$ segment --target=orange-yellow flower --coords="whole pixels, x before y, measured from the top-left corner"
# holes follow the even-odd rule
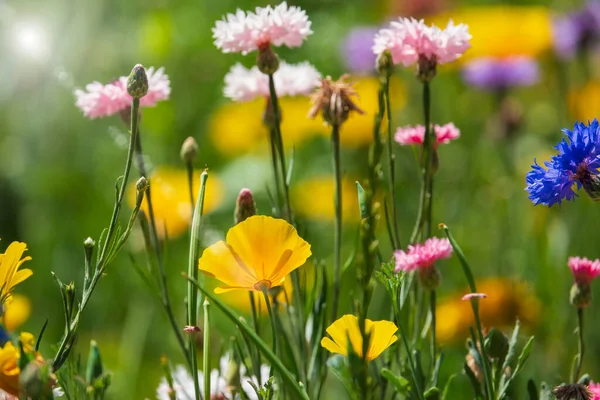
[[[9,332],[15,332],[29,317],[31,313],[31,301],[25,296],[17,294],[14,294],[11,302],[4,305],[4,312],[1,321],[5,329]]]
[[[311,178],[297,183],[291,190],[291,198],[294,211],[299,215],[312,219],[328,221],[334,221],[335,212],[333,200],[334,196],[334,179],[331,175],[326,177]],[[358,202],[357,189],[354,181],[350,179],[343,179],[341,188],[342,192],[342,220],[352,222],[360,222],[360,214]]]
[[[299,236],[295,228],[284,220],[257,215],[249,218],[231,228],[228,232],[225,241],[220,241],[205,249],[199,261],[199,267],[202,272],[221,281],[224,285],[215,289],[215,293],[222,293],[229,290],[242,289],[261,292],[263,288],[269,289],[283,284],[286,277],[290,272],[303,265],[311,254],[310,245]]]
[[[595,118],[597,118],[600,113],[600,108],[599,104],[600,100],[600,80],[588,81],[582,88],[573,91],[568,95],[570,109],[572,114],[576,119],[577,121],[586,122],[591,121]]]
[[[9,245],[4,254],[0,254],[0,305],[11,299],[13,287],[30,277],[34,273],[29,269],[18,270],[23,263],[31,259],[29,256],[22,258],[23,254],[27,249],[26,243],[14,241]]]
[[[358,323],[358,318],[353,315],[347,314],[337,320],[328,327],[326,331],[332,338],[324,337],[321,341],[321,346],[333,353],[337,353],[347,356],[348,344],[348,338],[350,341],[354,352],[362,357],[362,352],[363,340]],[[366,359],[370,361],[376,358],[386,349],[399,339],[395,334],[398,329],[394,323],[389,321],[372,321],[366,318],[365,325],[366,333],[371,333]]]
[[[6,392],[18,396],[19,394],[19,383],[20,369],[18,366],[18,361],[20,357],[20,353],[17,347],[12,342],[8,341],[0,350],[0,388]],[[23,332],[20,336],[24,351],[27,353],[33,352],[34,340],[33,334]]]
[[[190,226],[192,211],[188,183],[187,170],[161,166],[155,169],[150,177],[152,202],[158,233],[161,238],[165,238],[165,229],[168,237],[174,238],[186,233]],[[204,204],[204,212],[208,213],[219,205],[224,191],[223,185],[218,178],[211,174],[207,183]],[[128,202],[132,208],[135,203],[136,193],[134,181],[130,186],[128,194]],[[194,190],[194,201],[196,201],[201,171],[196,171],[193,176]],[[141,209],[148,215],[147,199],[145,196]]]

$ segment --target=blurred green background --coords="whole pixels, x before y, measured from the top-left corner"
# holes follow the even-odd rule
[[[178,154],[184,138],[194,136],[200,145],[197,167],[208,166],[224,187],[221,202],[208,216],[203,246],[210,245],[230,228],[235,197],[242,187],[250,187],[258,197],[260,212],[269,213],[265,185],[271,177],[266,149],[251,148],[228,154],[215,131],[215,113],[231,102],[222,96],[224,74],[238,60],[250,68],[255,56],[224,55],[212,45],[211,32],[214,22],[227,12],[269,4],[263,1],[71,0],[0,0],[0,233],[2,250],[13,240],[26,241],[32,261],[26,263],[35,275],[16,289],[31,299],[33,313],[22,329],[38,334],[46,318],[50,321],[42,345],[43,355],[52,356],[51,345],[59,340],[63,327],[62,301],[49,271],[80,286],[83,274],[83,241],[88,235],[96,239],[108,223],[113,205],[115,179],[121,174],[126,152],[123,143],[127,131],[117,116],[90,121],[74,106],[73,90],[93,81],[107,82],[129,72],[135,63],[164,68],[171,80],[172,98],[144,111],[141,127],[148,164],[184,168]],[[510,138],[496,133],[500,107],[496,94],[471,88],[460,78],[460,63],[441,67],[432,87],[433,121],[439,123],[454,122],[461,130],[461,139],[439,149],[440,166],[435,183],[434,222],[446,222],[462,246],[478,278],[505,277],[527,284],[542,306],[536,308],[528,331],[536,336],[535,347],[524,376],[555,383],[567,376],[576,350],[575,313],[567,298],[572,279],[566,264],[568,256],[600,257],[595,220],[600,214],[597,206],[585,196],[556,208],[534,207],[527,197],[524,178],[534,157],[547,160],[563,129],[584,116],[571,108],[586,80],[594,80],[595,55],[558,63],[550,45],[536,55],[541,65],[541,80],[531,87],[511,89],[507,95],[521,113],[517,131]],[[110,398],[153,398],[161,375],[159,357],[165,353],[175,364],[183,361],[161,306],[140,281],[127,253],[143,261],[139,237],[136,233],[102,279],[81,322],[81,332],[74,356],[87,354],[89,339],[97,339],[107,368],[115,373]],[[394,16],[490,4],[541,5],[556,13],[576,8],[583,3],[567,1],[425,1],[373,0],[327,1],[290,1],[308,11],[314,33],[299,49],[277,49],[280,56],[289,62],[311,61],[323,75],[337,77],[346,71],[341,45],[349,31],[356,26],[379,26]],[[418,205],[419,176],[412,149],[396,147],[401,237],[406,243]],[[332,168],[327,135],[309,135],[296,144],[296,184],[306,178],[329,176]],[[166,242],[169,286],[181,326],[185,319],[184,299],[186,287],[180,272],[186,269],[188,237],[185,233]],[[403,106],[394,116],[394,127],[422,122],[420,87],[411,70],[397,69]],[[300,218],[303,235],[313,246],[315,256],[331,269],[332,223],[305,216]],[[594,304],[586,310],[588,347],[584,369],[600,380],[600,345],[594,340],[600,311]],[[456,258],[440,264],[443,280],[440,297],[464,295],[466,283]],[[353,180],[365,175],[367,146],[345,147],[343,163],[344,175]],[[464,347],[460,339],[448,345],[442,372],[445,377],[463,367]],[[358,231],[355,223],[346,223],[344,255],[349,255]],[[217,123],[226,123],[243,133],[249,121],[222,114]],[[230,327],[216,321],[215,349]],[[351,310],[351,277],[347,277],[346,299],[340,301],[346,311]],[[384,251],[389,254],[383,223],[379,230]],[[585,103],[593,109],[595,98],[587,95]],[[260,111],[247,115],[260,123]],[[359,103],[373,103],[374,98],[360,98]],[[333,201],[326,197],[313,199],[316,203]],[[519,21],[503,21],[508,29]]]

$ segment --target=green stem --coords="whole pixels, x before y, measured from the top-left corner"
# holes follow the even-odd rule
[[[283,201],[282,197],[281,182],[279,174],[278,161],[277,151],[276,144],[276,133],[274,129],[270,129],[270,138],[269,140],[271,155],[272,166],[276,192],[276,201],[277,213],[282,212],[283,208],[282,201]]]
[[[273,354],[277,355],[277,342],[276,338],[277,332],[276,325],[276,321],[275,321],[267,288],[263,286],[262,291],[268,312],[271,326],[272,330],[272,350]],[[270,367],[269,377],[273,377],[273,366]],[[260,371],[254,371],[258,374],[260,374]]]
[[[202,220],[205,191],[208,177],[208,173],[206,170],[201,173],[198,197],[192,219],[189,251],[188,260],[188,274],[195,279],[198,279],[198,264],[200,241],[200,233]],[[188,281],[187,288],[187,325],[194,327],[197,323],[198,306],[197,291],[193,283]],[[198,381],[197,364],[196,339],[194,334],[190,334],[188,341],[189,352],[188,355],[190,363],[191,374],[194,379],[194,387],[196,398],[200,398],[200,386]],[[204,370],[205,375],[210,375],[210,371]]]
[[[253,325],[254,330],[259,337],[260,335],[260,322],[257,314],[257,310],[255,298],[253,291],[249,291],[249,300],[251,309],[251,313]],[[259,371],[260,367],[260,351],[255,353],[248,343],[248,350],[250,354],[251,358],[252,366],[255,371]],[[258,374],[257,377],[260,383],[262,384],[260,374]]]
[[[193,163],[191,163],[191,162],[186,164],[188,183],[188,187],[190,198],[190,202],[192,215],[192,219],[193,217],[195,206],[195,204],[193,192],[193,174],[194,170]]]
[[[391,237],[394,249],[399,249],[401,246],[400,242],[397,218],[397,210],[395,186],[394,155],[392,145],[393,140],[392,131],[392,118],[390,97],[389,90],[389,77],[384,77],[383,85],[385,104],[387,119],[387,149],[388,181],[391,206],[391,225],[393,229],[393,237]]]
[[[204,323],[203,327],[204,329],[203,348],[203,363],[204,391],[204,399],[211,399],[211,389],[210,378],[211,374],[210,361],[210,314],[209,315],[210,303],[208,299],[209,298],[205,298],[203,303],[204,307]],[[197,371],[195,374],[196,378],[195,380],[197,381]]]
[[[332,145],[335,188],[334,204],[335,210],[335,223],[334,246],[334,289],[332,309],[332,321],[337,320],[337,315],[340,291],[341,287],[341,248],[342,226],[342,211],[341,206],[342,202],[341,179],[340,141],[339,132],[339,126],[335,124],[332,127],[331,141]]]
[[[574,383],[579,380],[579,378],[581,375],[581,371],[583,362],[583,358],[585,349],[584,342],[584,327],[583,312],[583,308],[579,307],[577,308],[578,324],[578,336],[579,340],[578,345],[578,361],[577,365],[576,374],[572,382]]]
[[[436,291],[431,289],[430,294],[430,303],[431,325],[431,361],[432,375],[435,370],[437,354],[436,356]]]

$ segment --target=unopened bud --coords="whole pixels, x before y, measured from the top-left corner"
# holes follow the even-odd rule
[[[439,272],[435,266],[429,266],[431,267],[420,268],[418,271],[418,277],[420,282],[425,289],[430,290],[435,290],[439,285],[440,280],[440,276]]]
[[[130,74],[127,81],[127,92],[134,98],[138,99],[146,95],[148,91],[149,86],[147,76],[144,67],[140,64],[135,65]]]
[[[590,286],[589,282],[585,282],[576,282],[572,287],[570,291],[570,303],[574,306],[578,308],[582,308],[586,307],[590,304],[592,299],[592,295]]]
[[[193,137],[189,137],[183,142],[180,153],[181,158],[186,165],[190,165],[193,164],[196,158],[198,150],[198,145],[196,141]]]
[[[493,327],[486,336],[484,340],[484,347],[487,355],[492,358],[502,358],[506,356],[508,352],[509,348],[509,344],[508,339],[501,331]]]
[[[252,193],[250,189],[244,188],[240,192],[236,200],[236,204],[235,208],[234,219],[235,224],[242,222],[248,218],[257,214],[256,205]]]
[[[430,58],[423,55],[420,55],[418,60],[417,69],[416,73],[419,80],[424,83],[429,82],[436,76],[437,68],[437,61],[434,55]]]
[[[377,58],[376,63],[376,67],[381,76],[388,78],[392,75],[394,65],[392,56],[390,50],[386,50],[380,54]]]
[[[95,244],[94,240],[90,237],[88,237],[84,242],[84,246],[87,250],[88,249],[94,248]]]
[[[257,65],[259,70],[264,74],[271,75],[277,71],[279,66],[279,58],[276,53],[272,49],[270,45],[260,47],[257,57]]]
[[[148,181],[145,177],[141,176],[136,183],[136,190],[139,192],[144,192],[148,189],[149,185]]]
[[[90,343],[90,350],[87,363],[86,374],[86,383],[91,386],[103,373],[103,366],[100,353],[96,341],[92,340]]]

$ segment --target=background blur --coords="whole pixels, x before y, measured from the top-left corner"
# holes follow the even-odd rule
[[[215,197],[205,227],[204,246],[215,242],[231,227],[234,200],[241,187],[250,187],[258,197],[260,212],[269,213],[266,185],[271,177],[261,118],[263,102],[236,105],[222,96],[224,74],[238,60],[250,68],[255,56],[224,55],[212,45],[211,32],[214,22],[227,12],[270,4],[264,1],[132,0],[0,0],[0,246],[3,250],[12,240],[27,241],[34,276],[16,289],[31,300],[31,315],[22,328],[37,335],[47,317],[50,322],[41,349],[51,357],[50,346],[58,340],[64,325],[60,295],[49,271],[80,286],[83,273],[83,241],[88,235],[96,239],[109,220],[113,204],[115,179],[123,172],[127,129],[117,117],[89,121],[74,105],[73,90],[95,80],[105,83],[129,72],[135,63],[164,68],[171,80],[172,98],[144,111],[141,129],[147,161],[152,167],[184,169],[178,153],[185,137],[194,136],[200,145],[197,168],[210,167],[209,185]],[[480,280],[489,279],[481,290],[491,295],[489,305],[483,304],[488,326],[511,326],[518,315],[537,340],[524,376],[555,383],[567,375],[576,348],[575,313],[567,301],[572,278],[566,263],[568,256],[600,257],[595,219],[600,216],[599,207],[585,196],[556,208],[534,207],[524,190],[525,176],[534,158],[547,161],[564,128],[600,114],[600,83],[595,84],[598,55],[593,44],[571,56],[559,56],[553,47],[553,17],[582,8],[583,1],[399,0],[290,0],[308,12],[314,34],[298,49],[276,49],[287,62],[311,61],[324,76],[352,72],[366,117],[350,120],[342,134],[344,175],[348,180],[344,256],[349,255],[357,234],[358,215],[352,182],[363,177],[376,100],[377,79],[353,70],[348,60],[368,58],[372,32],[362,41],[365,56],[347,53],[347,37],[358,27],[376,29],[395,16],[446,14],[434,19],[444,25],[449,16],[469,24],[474,46],[461,62],[440,67],[432,86],[433,121],[440,124],[453,121],[461,131],[461,139],[439,148],[440,166],[435,182],[434,222],[444,222],[452,229]],[[82,320],[77,350],[85,359],[90,338],[97,340],[107,369],[114,371],[112,398],[152,398],[161,375],[159,357],[166,353],[175,364],[182,360],[162,307],[139,279],[128,254],[145,263],[141,239],[136,233],[102,280]],[[333,197],[328,131],[318,122],[305,122],[308,100],[300,97],[283,102],[284,136],[289,153],[295,146],[294,206],[300,218],[302,235],[313,245],[314,256],[331,269]],[[463,63],[477,56],[509,56],[518,54],[532,57],[540,63],[540,79],[530,86],[488,90],[471,87],[462,78]],[[169,286],[181,326],[184,322],[185,283],[179,273],[187,268],[187,228],[169,230],[168,210],[188,203],[187,189],[183,183],[163,206],[169,237],[166,243]],[[418,202],[419,177],[413,150],[395,145],[401,231],[404,246],[414,221]],[[394,127],[422,122],[420,86],[410,70],[398,69],[393,87]],[[446,358],[441,372],[446,376],[463,368],[464,338],[453,324],[469,311],[460,304],[440,304],[440,329],[446,329]],[[586,310],[588,347],[584,369],[600,381],[600,344],[594,340],[600,309],[593,304]],[[467,289],[457,258],[440,263],[443,280],[438,297],[457,300]],[[216,321],[219,333],[213,333],[215,349],[221,348],[229,326]],[[349,312],[353,277],[348,277],[342,305]],[[491,5],[515,6],[509,19]],[[387,255],[390,250],[382,223],[381,242]]]

